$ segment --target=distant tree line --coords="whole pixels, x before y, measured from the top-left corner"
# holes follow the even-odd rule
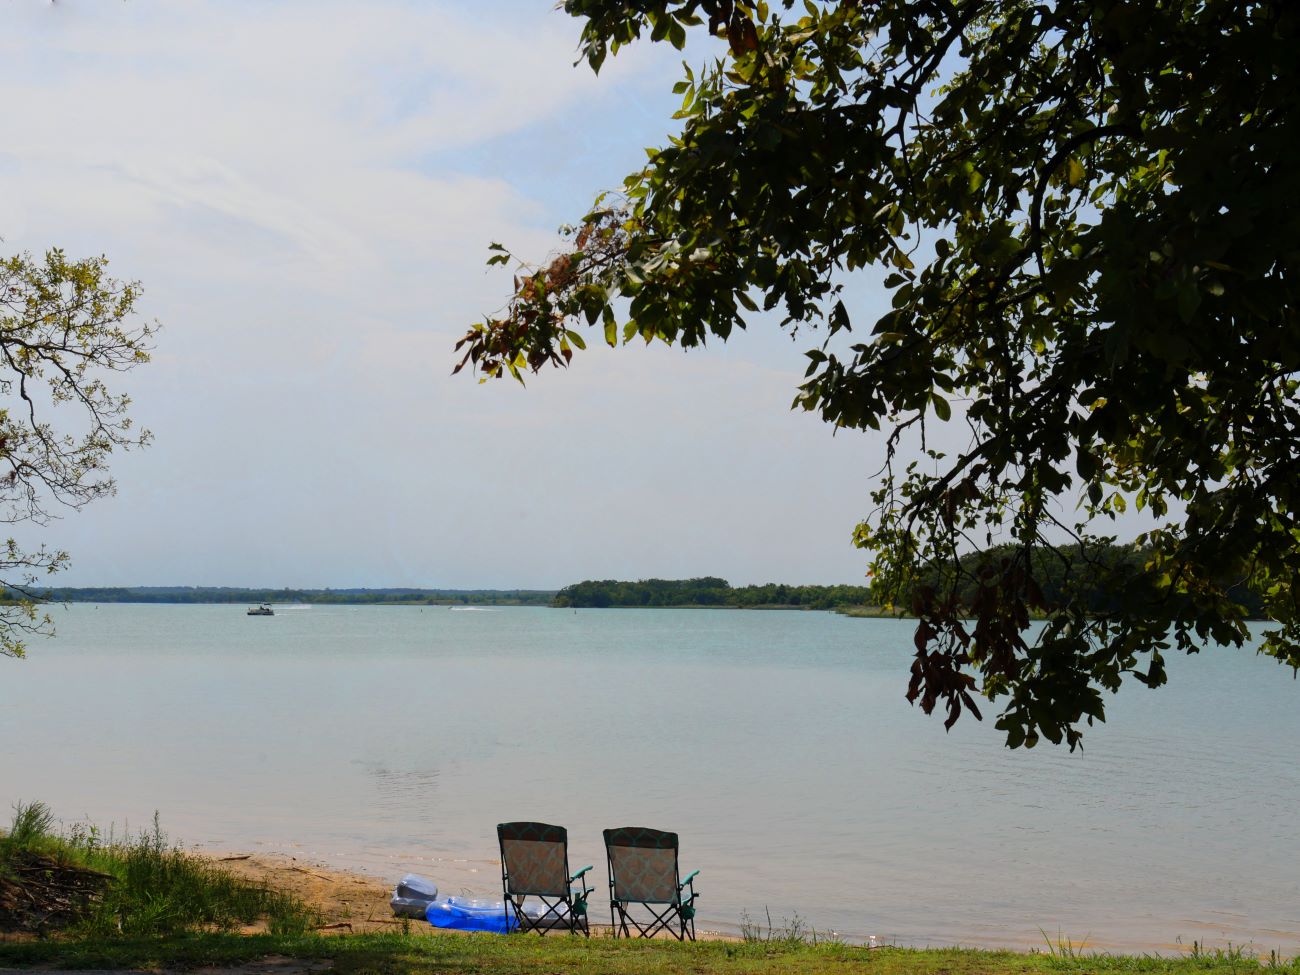
[[[617,607],[722,607],[741,608],[788,607],[825,610],[848,606],[864,606],[868,601],[868,588],[859,586],[825,586],[770,584],[733,587],[725,580],[714,576],[682,580],[649,579],[636,581],[586,581],[568,586],[556,593],[550,604],[557,607],[592,608]]]
[[[404,605],[506,605],[586,608],[647,607],[791,608],[848,611],[872,608],[869,587],[845,585],[827,586],[770,583],[735,587],[719,577],[701,577],[682,580],[648,579],[634,581],[588,580],[558,590],[463,590],[402,588],[300,589],[260,589],[229,587],[140,587],[54,588],[27,594],[48,602],[208,604],[270,603]],[[1032,575],[1046,613],[1073,600],[1083,600],[1091,614],[1101,616],[1118,611],[1126,594],[1109,589],[1105,580],[1128,577],[1133,585],[1150,584],[1143,568],[1151,556],[1146,549],[1128,544],[1080,549],[1076,546],[1034,550],[1031,563]],[[924,591],[954,595],[957,606],[978,607],[990,582],[998,577],[998,566],[1015,553],[1011,545],[963,555],[955,565],[920,573],[913,586],[913,593],[931,599]],[[1223,579],[1227,592],[1253,618],[1264,618],[1265,608],[1262,596],[1242,585]],[[24,594],[5,588],[0,590],[0,602],[19,600]],[[910,603],[894,608],[910,612]]]
[[[64,587],[28,592],[33,596],[47,602],[205,604],[256,603],[434,605],[548,605],[555,593],[551,590],[453,590],[402,588],[380,589],[259,589],[228,587],[106,587],[76,588]],[[20,598],[18,593],[5,589],[0,599],[9,600]]]
[[[842,611],[870,607],[871,600],[869,587],[770,584],[733,587],[721,577],[703,577],[683,580],[646,579],[635,581],[586,581],[567,586],[554,595],[551,606],[581,608],[662,607],[794,608]],[[1092,614],[1100,616],[1119,611],[1125,595],[1107,587],[1106,580],[1129,578],[1132,585],[1151,584],[1143,569],[1152,554],[1143,547],[1115,544],[1108,546],[1091,546],[1085,551],[1071,544],[1053,549],[1036,548],[1031,556],[1032,577],[1042,595],[1041,604],[1047,613],[1075,599],[1081,600]],[[991,580],[998,576],[997,567],[1015,553],[1014,546],[1006,545],[963,555],[955,565],[920,573],[914,582],[913,593],[930,599],[935,592],[954,593],[956,604],[970,611],[978,607]],[[1223,580],[1227,593],[1253,618],[1264,618],[1265,610],[1261,595],[1231,580]],[[908,613],[910,603],[895,608]]]
[[[1108,546],[1089,545],[1086,550],[1077,545],[1063,545],[1055,548],[1035,547],[1030,556],[1030,574],[1041,595],[1041,605],[1049,612],[1076,601],[1095,617],[1119,613],[1126,599],[1132,600],[1134,587],[1153,586],[1157,581],[1144,571],[1153,554],[1146,546],[1112,544]],[[983,592],[1000,576],[1003,564],[1009,562],[1016,552],[1015,545],[1003,545],[961,556],[955,569],[947,563],[942,571],[932,569],[921,573],[913,591],[925,587],[942,597],[955,585],[956,604],[967,609],[978,606],[986,596]],[[1261,595],[1238,581],[1227,578],[1218,580],[1228,597],[1242,607],[1250,618],[1265,619],[1265,602]],[[1127,580],[1122,593],[1114,586],[1117,579]],[[1157,594],[1154,590],[1145,596],[1154,600]]]

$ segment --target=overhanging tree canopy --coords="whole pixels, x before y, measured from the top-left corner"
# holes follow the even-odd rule
[[[909,699],[945,709],[949,726],[981,694],[998,702],[1009,745],[1080,740],[1081,726],[1103,716],[1102,694],[1130,675],[1152,687],[1164,682],[1163,652],[1246,640],[1245,611],[1228,591],[1254,588],[1273,620],[1261,648],[1293,668],[1300,664],[1300,503],[1297,276],[1300,259],[1299,6],[1287,0],[843,0],[837,3],[747,3],[736,0],[565,0],[565,10],[582,19],[583,53],[593,68],[641,35],[682,47],[690,30],[708,30],[727,40],[722,58],[680,82],[682,131],[568,233],[571,246],[543,268],[525,270],[504,313],[466,333],[462,363],[493,377],[565,364],[583,344],[581,324],[602,326],[609,344],[640,338],[692,346],[727,336],[761,310],[781,314],[784,327],[853,334],[808,350],[809,373],[794,402],[839,427],[889,430],[887,475],[855,540],[871,552],[873,585],[882,601],[906,600],[918,619]],[[1103,613],[1070,596],[1046,606],[1032,568],[1044,552],[1120,597]],[[1090,560],[1102,526],[1132,502],[1155,516],[1142,560]],[[962,423],[970,435],[963,450],[894,469],[897,445],[935,422]],[[847,274],[879,268],[893,307],[874,317],[844,298]],[[1009,554],[981,562],[958,556],[1000,540],[1014,542]]]
[[[130,323],[140,286],[109,277],[106,258],[70,260],[56,248],[39,260],[24,254],[0,260],[0,522],[46,524],[58,509],[76,509],[115,491],[106,463],[114,450],[141,445],[149,440],[149,433],[134,427],[128,414],[129,398],[108,388],[105,377],[148,361],[153,325]],[[67,553],[45,549],[25,550],[11,537],[0,552],[0,587],[7,597],[0,605],[0,655],[23,656],[25,635],[48,630],[50,620],[37,615],[33,598],[38,575],[55,572],[67,563]]]

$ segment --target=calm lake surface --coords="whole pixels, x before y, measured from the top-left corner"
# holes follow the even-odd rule
[[[30,646],[27,661],[0,660],[0,815],[16,800],[44,799],[61,818],[138,829],[157,811],[172,838],[210,849],[279,851],[393,879],[410,869],[437,880],[446,892],[499,893],[495,823],[535,819],[569,827],[571,865],[595,864],[594,920],[606,909],[602,827],[642,824],[680,832],[684,870],[698,868],[702,927],[734,931],[742,916],[801,917],[820,930],[920,945],[1043,946],[1043,931],[1101,948],[1171,951],[1194,940],[1300,951],[1300,771],[1300,684],[1273,661],[1225,648],[1170,662],[1171,684],[1155,693],[1135,685],[1108,702],[1109,721],[1087,733],[1082,754],[1049,747],[1010,753],[990,723],[963,718],[951,733],[904,702],[912,624],[797,612],[281,607],[273,618],[246,618],[243,606],[75,606],[55,611],[59,636]]]

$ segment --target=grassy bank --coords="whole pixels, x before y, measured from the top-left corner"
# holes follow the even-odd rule
[[[192,968],[214,965],[236,966],[269,956],[328,960],[343,975],[378,973],[384,975],[545,973],[559,975],[680,975],[706,973],[722,975],[803,973],[807,975],[1020,975],[1125,972],[1159,975],[1239,975],[1261,971],[1261,963],[1246,952],[1219,952],[1184,958],[1089,955],[1070,951],[1027,954],[949,949],[870,949],[844,945],[789,942],[644,942],[563,936],[436,935],[386,934],[350,935],[241,936],[227,933],[149,938],[101,938],[0,944],[0,964],[52,966],[66,968]],[[1262,969],[1298,973],[1300,966],[1277,962]]]
[[[296,898],[237,878],[170,845],[155,818],[154,829],[130,838],[103,837],[94,827],[76,827],[64,832],[55,831],[53,814],[40,802],[18,806],[11,827],[0,835],[0,928],[46,936],[53,933],[89,940],[233,930],[256,925],[276,934],[303,933],[315,925],[316,917]]]
[[[169,845],[159,827],[122,842],[102,837],[93,828],[75,827],[59,834],[46,807],[36,803],[20,807],[8,832],[0,834],[0,927],[20,933],[0,936],[0,967],[180,969],[247,966],[270,956],[324,963],[344,975],[384,975],[545,973],[549,975],[739,975],[743,973],[827,975],[1019,975],[1126,972],[1166,975],[1238,975],[1268,970],[1300,975],[1300,964],[1273,957],[1261,963],[1249,950],[1196,951],[1189,957],[1091,955],[1074,946],[1044,943],[1044,950],[1029,954],[948,949],[871,948],[821,941],[800,922],[777,930],[743,922],[745,940],[689,943],[615,940],[605,937],[467,935],[436,932],[417,921],[379,933],[343,933],[319,930],[321,905],[278,889],[283,883],[253,882]]]

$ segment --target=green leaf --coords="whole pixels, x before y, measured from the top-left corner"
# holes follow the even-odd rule
[[[607,341],[619,339],[607,301],[616,294],[630,305],[622,343],[637,334],[690,348],[732,336],[738,327],[779,328],[815,347],[794,401],[838,429],[879,429],[898,454],[871,500],[872,585],[880,602],[906,606],[947,580],[984,580],[928,600],[935,639],[919,631],[918,651],[946,655],[918,676],[913,695],[950,719],[973,709],[976,690],[1007,702],[998,724],[1012,745],[1078,741],[1080,726],[1103,715],[1099,702],[1133,671],[1131,647],[1245,641],[1245,610],[1234,601],[1249,576],[1250,614],[1273,619],[1259,646],[1300,664],[1300,570],[1294,526],[1300,491],[1294,468],[1300,401],[1292,350],[1300,347],[1295,284],[1300,208],[1283,205],[1295,181],[1298,118],[1286,93],[1300,90],[1300,23],[1280,1],[1213,6],[1142,0],[1103,4],[918,4],[899,0],[793,5],[572,0],[590,65],[642,38],[676,45],[707,21],[728,43],[716,62],[678,82],[681,124],[571,237],[580,260],[517,283],[501,317],[464,336],[460,353],[483,377],[564,358],[560,331],[600,307]],[[1126,528],[1120,516],[1130,498],[1162,523],[1142,540],[1141,562],[1158,557],[1178,584],[1156,594],[1150,578],[1096,539]],[[916,414],[950,423],[958,400],[973,429],[940,452]],[[954,531],[993,547],[987,566],[966,564],[951,545]],[[1078,510],[1079,551],[1047,550],[1069,508]],[[876,318],[870,340],[825,344],[851,316]],[[1050,564],[1073,567],[1040,600],[1027,590]],[[1048,606],[1049,619],[1031,629],[1026,606]],[[911,457],[913,432],[927,451]]]
[[[1098,471],[1097,459],[1087,447],[1080,446],[1076,454],[1076,470],[1080,477],[1086,481],[1092,479]]]

